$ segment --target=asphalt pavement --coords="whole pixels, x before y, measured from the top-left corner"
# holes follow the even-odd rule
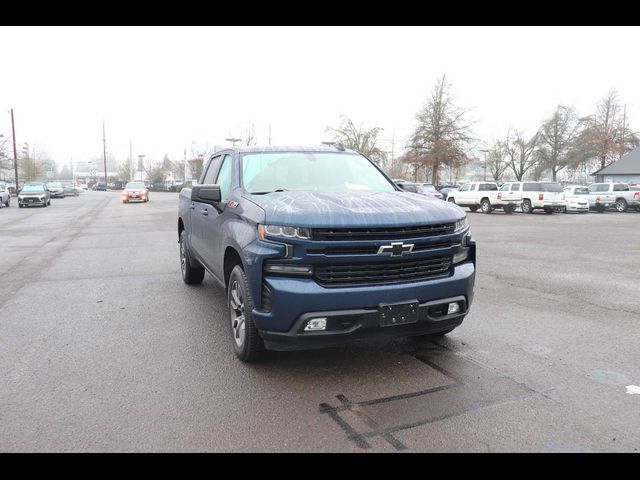
[[[118,192],[83,192],[80,196],[52,200],[52,207],[19,209],[14,196],[11,207],[0,211],[0,451],[317,451],[338,452],[395,451],[637,452],[640,446],[640,394],[631,394],[640,383],[640,260],[640,213],[568,214],[467,214],[479,248],[475,303],[462,326],[441,339],[405,339],[306,352],[271,353],[260,365],[244,365],[233,355],[223,291],[208,275],[200,286],[187,286],[181,281],[177,239],[177,194],[152,192],[150,203],[121,204]]]

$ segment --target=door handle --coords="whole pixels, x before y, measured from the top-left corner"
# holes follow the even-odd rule
[[[201,209],[201,214],[205,216],[208,216],[208,211],[207,209],[203,209],[202,211]]]
[[[190,206],[190,207],[192,210],[195,209],[195,205],[193,202]]]

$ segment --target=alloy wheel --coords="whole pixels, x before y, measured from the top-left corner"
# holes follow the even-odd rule
[[[230,289],[230,298],[229,302],[230,316],[234,340],[237,346],[241,348],[244,344],[246,332],[245,325],[245,314],[244,301],[238,281],[234,280]]]

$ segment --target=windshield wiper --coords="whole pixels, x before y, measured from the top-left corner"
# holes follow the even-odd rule
[[[251,192],[251,194],[256,195],[260,195],[277,192],[280,192],[289,191],[281,188],[270,191],[255,192]]]

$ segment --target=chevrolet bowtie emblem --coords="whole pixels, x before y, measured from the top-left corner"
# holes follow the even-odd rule
[[[405,244],[402,242],[392,242],[391,245],[380,246],[377,252],[378,256],[379,255],[401,256],[405,253],[411,252],[413,250],[414,244]]]

